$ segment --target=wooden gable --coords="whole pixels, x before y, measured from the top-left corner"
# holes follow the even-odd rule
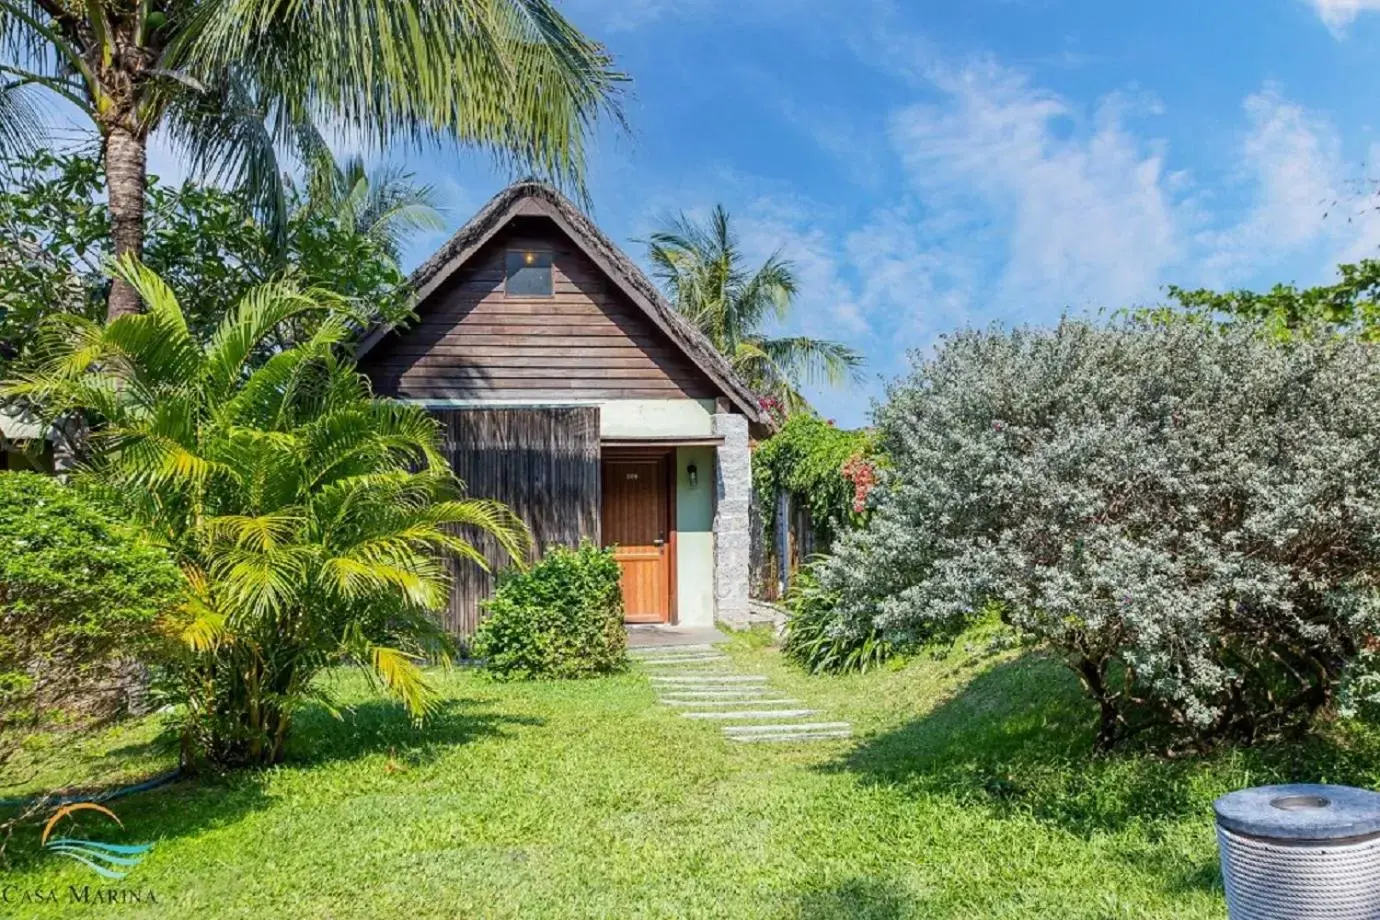
[[[554,222],[541,216],[514,217],[417,306],[419,320],[407,329],[389,332],[361,360],[361,369],[372,378],[378,394],[401,398],[475,401],[711,398],[721,394],[717,386]],[[541,298],[509,296],[505,292],[505,257],[512,250],[550,251],[553,256],[554,296]]]

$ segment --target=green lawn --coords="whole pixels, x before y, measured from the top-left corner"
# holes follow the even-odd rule
[[[567,684],[498,685],[466,670],[440,675],[449,701],[442,716],[418,733],[396,706],[372,697],[354,674],[337,675],[337,689],[355,705],[341,722],[318,710],[303,716],[287,765],[267,772],[178,784],[115,802],[129,842],[157,841],[153,853],[122,886],[154,890],[159,904],[118,908],[120,916],[245,918],[668,917],[1082,918],[1224,916],[1210,817],[1210,801],[1228,788],[1282,779],[1377,782],[1377,744],[1353,728],[1341,739],[1195,761],[1089,757],[1088,711],[1063,668],[1039,656],[979,661],[960,643],[948,655],[861,677],[815,679],[786,668],[774,652],[741,642],[733,649],[742,667],[764,670],[792,694],[855,724],[861,736],[852,743],[801,747],[731,746],[712,725],[684,720],[657,704],[640,676]],[[80,866],[37,849],[37,829],[17,835],[2,884],[27,891],[98,881]],[[131,758],[156,773],[147,728],[131,727],[91,744],[82,769],[121,768]],[[74,916],[73,907],[0,906],[18,916]]]

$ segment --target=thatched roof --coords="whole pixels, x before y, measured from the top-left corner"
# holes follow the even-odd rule
[[[516,217],[548,217],[696,365],[751,422],[771,427],[771,418],[761,410],[756,397],[707,338],[672,307],[636,264],[606,237],[583,212],[555,188],[540,182],[526,181],[513,184],[496,195],[439,250],[414,271],[409,280],[419,313],[425,313],[429,298],[484,245]],[[394,330],[383,325],[367,331],[356,353],[361,358]]]

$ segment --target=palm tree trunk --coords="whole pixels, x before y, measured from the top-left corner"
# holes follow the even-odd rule
[[[143,130],[132,130],[127,126],[135,120],[132,116],[127,119],[114,119],[104,136],[104,155],[115,258],[130,253],[137,257],[142,256],[144,237],[145,192],[147,183],[146,164],[148,135]],[[113,283],[107,304],[107,320],[112,320],[121,315],[140,312],[140,300],[135,290],[123,280],[116,278]]]

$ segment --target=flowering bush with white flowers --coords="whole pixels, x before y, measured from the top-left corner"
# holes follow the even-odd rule
[[[824,587],[838,596],[832,629],[841,637],[882,636],[893,642],[915,641],[959,628],[993,603],[1020,634],[1058,649],[1100,708],[1099,746],[1108,747],[1142,728],[1168,729],[1202,744],[1222,737],[1248,741],[1302,724],[1332,704],[1358,655],[1380,630],[1380,361],[1374,345],[1320,331],[1281,345],[1245,324],[1127,321],[1109,324],[1066,321],[1053,330],[969,331],[953,337],[893,389],[878,415],[882,448],[893,460],[870,498],[868,526],[843,536],[820,572]]]

